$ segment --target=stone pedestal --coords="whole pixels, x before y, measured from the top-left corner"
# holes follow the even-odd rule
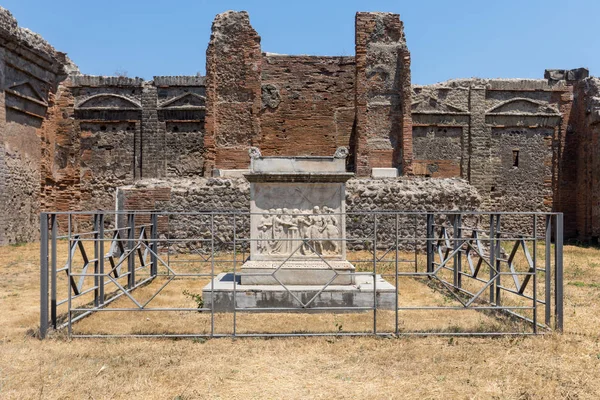
[[[345,226],[345,182],[354,175],[345,171],[346,149],[340,148],[333,157],[262,157],[257,149],[252,154],[250,173],[244,175],[250,183],[251,197],[251,231],[250,260],[241,267],[241,284],[278,285],[325,285],[335,277],[334,284],[347,285],[352,284],[354,268],[346,259]]]
[[[249,261],[244,263],[241,274],[241,282],[245,285],[278,285],[282,284],[287,285],[324,285],[330,282],[336,285],[349,285],[354,284],[354,267],[349,261],[330,261],[326,262],[310,261],[300,261],[296,260],[283,263],[279,261]]]
[[[395,288],[377,275],[375,283],[372,276],[355,274],[355,268],[346,258],[345,182],[354,175],[346,172],[345,159],[348,154],[346,148],[339,148],[333,157],[262,157],[258,149],[253,148],[250,152],[251,158],[251,171],[244,175],[250,183],[251,206],[250,229],[250,260],[244,263],[233,281],[233,274],[221,275],[203,289],[204,304],[211,304],[214,298],[216,310],[232,310],[235,303],[237,307],[300,309],[315,308],[339,308],[344,311],[348,308],[373,307],[374,298],[373,293],[376,285],[378,308],[395,308]]]
[[[240,276],[236,276],[237,280],[234,290],[233,273],[222,273],[203,289],[203,296],[205,307],[210,308],[213,304],[213,296],[215,312],[231,312],[235,305],[238,309],[248,309],[252,310],[265,309],[264,312],[301,312],[308,309],[322,308],[321,312],[350,312],[363,311],[372,307],[376,299],[377,309],[392,310],[396,309],[396,288],[378,275],[374,286],[372,276],[364,275],[358,275],[354,277],[355,283],[351,285],[345,285],[331,284],[326,287],[314,285],[288,285],[284,287],[280,285],[246,285],[240,284]]]

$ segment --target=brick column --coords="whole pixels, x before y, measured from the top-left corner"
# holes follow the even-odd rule
[[[563,212],[565,216],[564,223],[564,231],[565,237],[575,237],[579,229],[578,222],[580,208],[578,207],[579,193],[578,187],[579,175],[578,166],[583,155],[580,152],[580,132],[575,132],[579,127],[579,121],[585,119],[585,106],[582,105],[583,99],[579,99],[578,106],[572,114],[573,102],[573,86],[569,84],[564,92],[556,92],[554,96],[561,96],[558,102],[562,117],[560,126],[555,129],[553,160],[553,189],[554,198],[553,211]]]
[[[212,26],[212,34],[207,51],[206,82],[207,104],[205,145],[207,151],[205,168],[205,175],[210,176],[213,168],[248,168],[249,164],[248,149],[257,139],[260,134],[260,126],[259,115],[261,107],[261,71],[262,55],[260,45],[260,37],[250,24],[247,12],[229,11],[216,16]]]
[[[41,150],[40,176],[41,182],[40,205],[41,211],[64,211],[79,210],[81,206],[82,189],[81,184],[81,139],[80,124],[75,115],[75,100],[71,83],[68,78],[58,86],[56,94],[50,93],[50,103],[44,124],[40,130]]]
[[[491,177],[490,153],[491,139],[491,128],[486,125],[485,117],[486,115],[485,103],[486,89],[483,87],[471,87],[469,94],[470,112],[471,112],[469,142],[470,142],[469,175],[469,182],[476,187],[482,197],[482,206],[485,210],[490,204],[490,194],[492,186],[493,177]]]
[[[157,88],[152,83],[145,83],[143,87],[142,96],[142,118],[139,139],[136,144],[137,149],[134,151],[138,155],[136,158],[136,174],[135,179],[144,178],[160,178],[166,176],[165,155],[166,147],[164,130],[158,120],[158,114],[157,110],[158,104]]]
[[[403,175],[412,173],[412,130],[411,107],[410,56],[406,43],[402,24],[398,14],[358,12],[356,16],[355,24],[356,68],[356,94],[355,99],[356,121],[356,137],[354,145],[355,151],[354,157],[357,175],[368,176],[373,167],[397,167]]]

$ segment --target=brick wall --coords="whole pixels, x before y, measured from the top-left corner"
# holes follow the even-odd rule
[[[576,219],[568,215],[570,191],[575,192],[571,182],[575,182],[577,174],[568,165],[576,152],[569,143],[566,135],[572,98],[572,87],[568,80],[468,79],[451,81],[425,86],[414,86],[412,108],[414,153],[414,171],[416,175],[432,176],[463,177],[478,189],[484,210],[539,211],[565,211],[568,217],[565,221],[565,228],[570,227]],[[522,223],[531,224],[514,218],[506,224],[516,227]]]
[[[566,147],[571,146],[570,152],[574,152],[578,155],[564,169],[571,168],[576,176],[571,182],[570,187],[574,187],[573,195],[569,197],[571,209],[568,215],[574,215],[576,223],[574,235],[580,240],[598,242],[600,235],[600,78],[587,78],[576,83],[574,89],[575,98],[572,115],[570,128],[567,134],[567,143]]]
[[[37,238],[39,210],[112,209],[117,188],[148,178],[194,178],[211,175],[214,169],[248,168],[248,147],[258,146],[264,155],[332,155],[338,146],[350,147],[348,170],[367,177],[374,167],[396,167],[402,174],[439,178],[462,177],[478,190],[483,210],[564,211],[566,236],[590,240],[600,236],[598,119],[596,110],[600,107],[597,79],[586,79],[587,70],[548,70],[544,80],[466,79],[425,86],[410,86],[410,56],[399,15],[388,13],[356,13],[355,57],[298,56],[262,53],[259,37],[245,12],[226,12],[215,17],[207,53],[207,76],[159,76],[150,81],[124,77],[99,77],[80,75],[68,58],[30,31],[21,29],[10,13],[0,7],[0,244]]]
[[[42,202],[44,210],[88,209],[113,209],[116,187],[128,185],[141,178],[157,178],[171,176],[198,176],[203,174],[205,100],[203,79],[196,77],[155,77],[155,81],[147,82],[137,78],[113,77],[98,77],[79,75],[66,80],[59,86],[56,106],[48,110],[47,129],[44,129]]]
[[[356,84],[355,97],[356,123],[356,141],[350,154],[355,159],[356,171],[359,176],[369,176],[372,167],[395,167],[405,174],[412,173],[412,126],[410,110],[411,99],[410,72],[410,57],[404,36],[403,25],[398,14],[384,13],[368,13],[358,12],[356,16],[355,26],[356,30],[355,42],[356,50]]]
[[[212,26],[212,35],[207,49],[206,64],[207,77],[206,81],[207,107],[205,144],[207,151],[205,174],[209,174],[214,167],[228,169],[248,167],[247,150],[260,135],[259,115],[261,108],[261,73],[262,57],[260,45],[260,37],[252,27],[247,13],[229,11],[216,16]]]
[[[8,11],[0,7],[0,244],[13,243],[36,240],[39,234],[39,224],[42,139],[44,131],[50,129],[52,124],[48,119],[48,110],[54,107],[56,87],[72,66],[64,54],[59,53],[38,35],[19,27],[16,21]]]
[[[349,147],[354,121],[354,85],[355,65],[353,57],[294,56],[266,54],[262,60],[262,106],[260,114],[261,136],[256,142],[264,155],[308,155],[331,156],[339,146]]]

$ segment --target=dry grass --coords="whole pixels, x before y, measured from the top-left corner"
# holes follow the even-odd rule
[[[478,338],[402,337],[397,339],[359,338],[229,339],[201,340],[135,339],[77,339],[70,341],[60,334],[43,342],[28,334],[39,325],[38,245],[0,247],[0,398],[154,398],[158,399],[229,398],[478,398],[519,399],[548,398],[597,398],[600,391],[600,250],[567,246],[565,250],[565,334],[509,338]],[[74,332],[197,332],[209,329],[208,316],[194,312],[165,314],[107,312],[97,314],[74,325]],[[344,331],[372,329],[371,315],[364,314],[304,314],[238,315],[238,329],[249,331],[289,330],[290,326],[304,325],[312,330],[335,331],[341,324]],[[467,329],[506,327],[495,318],[475,311],[437,312],[405,313],[400,316],[402,330]],[[447,297],[412,279],[403,279],[399,287],[403,304],[448,304]],[[199,292],[205,281],[197,280],[189,287],[190,281],[173,281],[157,299],[155,306],[171,304],[194,307],[193,301],[180,295],[185,288]],[[393,313],[381,311],[378,317],[378,329],[394,329]],[[215,317],[217,331],[227,332],[232,326],[231,315],[225,314]],[[160,282],[154,283],[135,292],[141,299],[148,295]],[[128,299],[114,301],[113,307],[132,305]],[[201,266],[181,267],[202,271]]]

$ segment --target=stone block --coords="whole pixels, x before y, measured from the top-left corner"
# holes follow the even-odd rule
[[[398,177],[398,170],[395,168],[372,168],[371,174],[372,178],[378,179],[383,178],[394,178]]]
[[[280,285],[240,285],[239,276],[236,276],[236,285],[234,290],[234,275],[230,273],[221,273],[210,283],[205,286],[202,291],[205,307],[212,308],[214,299],[214,310],[218,312],[233,312],[234,304],[237,309],[265,309],[264,312],[282,312],[281,308],[288,308],[290,312],[305,311],[315,308],[339,308],[339,312],[359,312],[374,305],[374,289],[378,309],[393,310],[396,306],[396,287],[384,280],[380,275],[376,275],[374,284],[373,277],[368,275],[356,275],[356,282],[352,285],[330,285],[323,289],[323,285],[288,285],[284,287]],[[336,310],[329,309],[321,311],[328,312],[335,312]],[[268,310],[276,307],[279,310]]]
[[[280,173],[284,172],[305,173],[342,172],[346,172],[346,163],[345,159],[329,157],[265,157],[252,159],[252,169],[254,173],[269,172],[276,172]]]
[[[230,178],[244,178],[244,175],[250,172],[250,170],[248,169],[215,169],[212,171],[213,177]]]
[[[324,285],[328,283],[335,277],[331,284],[340,285],[349,285],[354,284],[354,273],[355,269],[353,265],[347,261],[326,261],[320,260],[286,261],[248,261],[242,266],[241,277],[241,282],[245,285],[277,285],[281,284],[290,285]]]

